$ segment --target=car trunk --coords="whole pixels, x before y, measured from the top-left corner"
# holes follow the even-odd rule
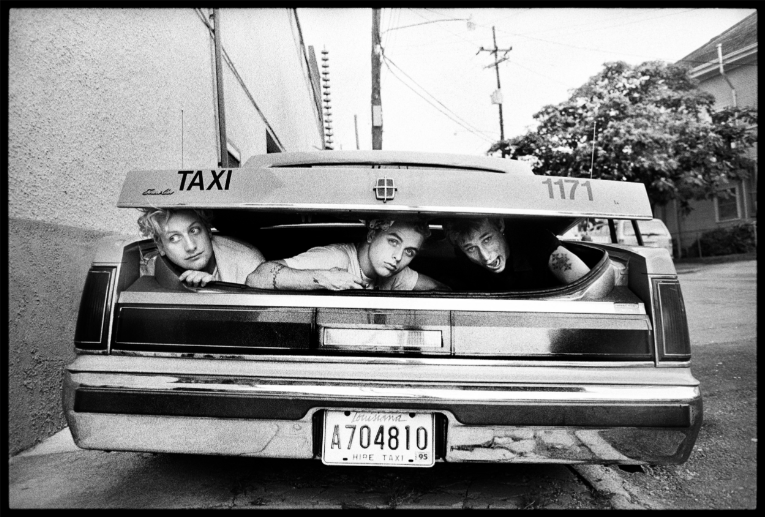
[[[255,354],[344,356],[465,357],[590,361],[651,361],[655,357],[650,289],[629,284],[629,255],[610,256],[606,247],[582,243],[563,243],[589,265],[591,272],[573,284],[552,288],[496,293],[473,291],[268,291],[217,282],[198,289],[183,286],[168,263],[160,259],[154,275],[141,274],[140,261],[156,251],[151,240],[125,246],[110,314],[108,351],[115,354],[168,354],[245,357]],[[359,241],[366,233],[359,220],[381,215],[415,214],[430,219],[432,235],[410,267],[449,285],[450,276],[460,274],[458,258],[440,228],[444,217],[503,217],[508,224],[531,224],[559,235],[585,217],[651,219],[651,213],[643,185],[619,182],[535,176],[516,162],[501,160],[504,170],[478,170],[461,163],[443,163],[427,167],[404,158],[373,166],[362,163],[299,163],[295,161],[252,162],[240,170],[134,171],[128,174],[119,202],[120,207],[204,208],[213,211],[215,231],[252,243],[270,260],[290,257],[315,245]]]
[[[157,252],[152,241],[144,241],[127,246],[119,273],[125,289],[118,293],[114,313],[111,353],[155,352],[202,356],[213,354],[244,355],[258,354],[451,356],[466,357],[589,360],[652,360],[652,325],[643,300],[628,287],[625,272],[628,262],[611,257],[604,250],[582,244],[564,243],[581,258],[592,268],[588,275],[571,285],[552,288],[506,292],[454,291],[283,291],[262,290],[216,281],[203,288],[191,288],[178,281],[177,272],[164,260],[158,258],[153,275],[140,275],[141,256],[149,257]],[[353,242],[366,233],[362,224],[285,225],[260,229],[252,239],[269,260],[292,255],[297,245],[304,249],[315,243]],[[431,239],[410,267],[447,283],[461,263],[437,226],[433,226]]]

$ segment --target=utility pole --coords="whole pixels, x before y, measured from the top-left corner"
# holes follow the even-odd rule
[[[355,113],[354,115],[355,137],[356,139],[356,149],[358,150],[360,149],[359,144],[358,125],[357,116]]]
[[[220,148],[220,166],[226,169],[229,165],[228,158],[227,142],[225,109],[223,83],[222,60],[221,55],[221,41],[220,30],[221,26],[220,17],[220,10],[214,7],[212,15],[214,36],[215,62],[218,110]]]
[[[485,68],[494,67],[496,72],[497,84],[497,91],[492,96],[492,102],[498,104],[499,112],[500,134],[500,140],[504,140],[504,129],[502,103],[503,103],[501,90],[500,77],[498,64],[508,59],[507,53],[512,50],[512,47],[505,49],[500,49],[497,47],[495,27],[493,26],[492,28],[494,47],[493,49],[484,49],[482,46],[477,53],[484,51],[489,52],[494,55],[494,64],[486,66]],[[499,59],[498,54],[500,51],[504,52],[502,59]],[[505,156],[505,150],[502,151],[502,156]]]
[[[382,150],[382,113],[380,87],[381,53],[380,16],[380,8],[373,8],[372,39],[372,51],[371,55],[372,71],[372,93],[371,98],[372,120],[372,150]]]

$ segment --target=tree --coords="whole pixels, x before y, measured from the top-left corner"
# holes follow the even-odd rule
[[[747,178],[755,163],[746,156],[746,149],[757,141],[757,111],[751,108],[727,108],[714,112],[714,96],[698,89],[685,67],[661,62],[649,62],[633,67],[621,61],[604,64],[604,70],[574,91],[568,100],[556,106],[548,105],[534,116],[539,126],[525,135],[494,143],[488,153],[504,151],[508,158],[531,159],[536,174],[582,177],[600,178],[644,183],[652,204],[663,205],[676,198],[685,214],[691,211],[689,200],[712,198],[721,183]]]

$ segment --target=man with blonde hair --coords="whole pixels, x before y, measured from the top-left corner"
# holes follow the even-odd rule
[[[416,219],[398,218],[394,220],[386,219],[373,219],[367,223],[368,232],[365,239],[357,243],[332,244],[312,248],[305,252],[290,258],[262,263],[247,279],[247,285],[263,289],[286,289],[305,290],[322,289],[337,290],[356,289],[413,290],[449,289],[445,285],[408,267],[430,233],[427,223]]]
[[[138,221],[142,235],[153,238],[161,255],[183,270],[178,279],[192,286],[203,286],[212,281],[220,281],[244,284],[248,274],[266,260],[258,249],[244,242],[212,233],[210,219],[204,211],[196,209],[171,209],[153,208],[144,210]]]

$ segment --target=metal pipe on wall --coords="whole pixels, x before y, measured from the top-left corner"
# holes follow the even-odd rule
[[[725,73],[723,67],[722,44],[717,44],[718,57],[719,63],[719,69],[722,76],[728,84],[730,88],[732,93],[732,97],[733,107],[737,107],[737,102],[736,91],[728,77]]]
[[[212,17],[213,23],[215,54],[216,84],[217,88],[218,114],[220,142],[220,160],[219,165],[225,168],[229,166],[228,159],[225,112],[222,63],[220,29],[220,9],[214,7]]]

